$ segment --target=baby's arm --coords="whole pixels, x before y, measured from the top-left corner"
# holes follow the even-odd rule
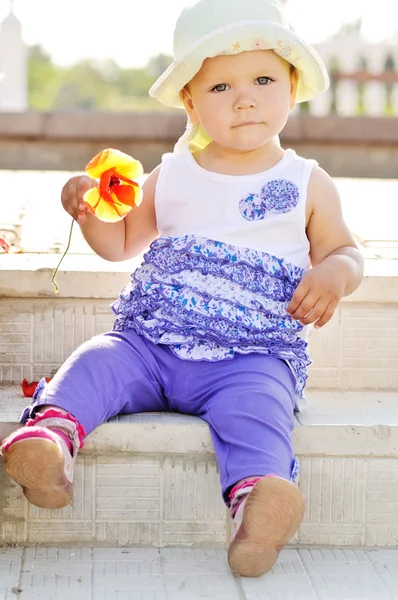
[[[341,297],[351,294],[361,283],[363,275],[363,257],[359,251],[355,240],[343,219],[339,194],[335,185],[329,175],[319,167],[315,167],[309,181],[307,202],[309,217],[307,227],[307,236],[310,242],[310,255],[312,268],[301,280],[288,307],[288,311],[294,319],[298,319],[304,324],[315,323],[316,328],[323,326],[331,319]]]
[[[101,221],[94,215],[84,210],[83,197],[86,191],[98,183],[87,176],[79,176],[71,178],[63,188],[61,199],[64,209],[79,223],[84,237],[92,249],[100,256],[109,261],[122,261],[136,256],[148,247],[152,241],[158,237],[156,223],[155,204],[154,200],[157,181],[161,167],[159,165],[148,177],[142,187],[143,191],[143,199],[140,206],[131,210],[124,219],[115,223],[108,223]]]

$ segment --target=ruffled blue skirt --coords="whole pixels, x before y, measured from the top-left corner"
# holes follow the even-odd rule
[[[238,247],[191,234],[177,237],[161,237],[153,242],[149,250],[144,256],[144,263],[131,275],[131,282],[124,288],[112,307],[116,316],[114,330],[134,329],[154,343],[168,345],[174,353],[184,359],[215,361],[233,358],[235,353],[255,353],[270,354],[288,362],[296,378],[296,392],[301,397],[307,377],[307,368],[310,363],[306,341],[298,335],[304,328],[285,311],[305,271],[300,268],[268,254],[247,248]]]

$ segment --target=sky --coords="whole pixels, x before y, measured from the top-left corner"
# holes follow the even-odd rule
[[[112,58],[122,67],[140,67],[147,63],[150,57],[162,52],[171,54],[174,23],[187,0],[79,0],[14,0],[14,11],[22,23],[24,39],[29,45],[39,44],[51,54],[55,63],[62,65],[72,64],[83,58]],[[376,2],[363,0],[288,0],[288,15],[297,33],[314,45],[337,31],[343,23],[362,18],[364,35],[372,44],[382,41],[398,31],[398,3],[394,0],[380,0]],[[0,22],[9,11],[9,0],[0,0]]]

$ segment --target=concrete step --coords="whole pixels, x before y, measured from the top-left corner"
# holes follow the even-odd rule
[[[52,375],[79,344],[91,337],[112,328],[114,317],[109,306],[129,279],[129,273],[141,262],[140,258],[122,263],[109,263],[96,256],[71,255],[67,257],[57,278],[61,291],[56,297],[51,281],[51,274],[59,259],[59,255],[42,255],[0,255],[0,384],[19,384],[23,378],[33,380]],[[320,389],[398,389],[398,265],[398,261],[367,260],[365,281],[354,294],[342,300],[331,322],[319,331],[312,331],[310,338],[310,350],[313,362],[309,372],[309,386]]]
[[[116,418],[103,425],[87,438],[86,446],[79,456],[73,505],[58,511],[43,510],[28,504],[19,488],[6,476],[4,465],[0,462],[0,545],[13,544],[25,545],[76,544],[83,546],[225,546],[227,539],[226,510],[222,502],[215,456],[207,425],[197,418],[184,415],[151,413]],[[398,391],[372,391],[310,390],[308,394],[311,405],[306,412],[298,416],[294,437],[294,447],[301,464],[300,488],[307,499],[307,508],[304,520],[292,544],[299,545],[390,547],[398,545]],[[18,427],[18,418],[26,402],[17,388],[1,388],[0,393],[0,438]]]
[[[169,549],[95,548],[8,548],[0,549],[0,600],[22,599],[55,600],[120,600],[346,600],[397,600],[397,576],[398,550],[322,549],[286,549],[281,552],[279,560],[271,572],[258,579],[247,579],[233,576],[228,567],[225,549],[195,549],[177,548]]]

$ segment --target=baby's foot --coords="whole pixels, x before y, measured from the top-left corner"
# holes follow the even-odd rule
[[[22,486],[24,495],[33,504],[42,508],[55,509],[67,506],[72,501],[73,493],[73,482],[74,466],[78,450],[82,446],[85,433],[84,429],[71,415],[54,408],[49,408],[41,414],[37,414],[35,418],[28,420],[27,424],[10,435],[1,444],[1,453],[4,458],[6,470],[12,479]]]
[[[232,499],[230,524],[231,528],[231,541],[228,553],[228,561],[232,570],[241,576],[250,577],[257,577],[266,573],[273,567],[283,546],[291,539],[301,523],[305,509],[305,500],[295,485],[284,479],[277,477],[266,477],[259,479],[249,493],[241,488]]]

